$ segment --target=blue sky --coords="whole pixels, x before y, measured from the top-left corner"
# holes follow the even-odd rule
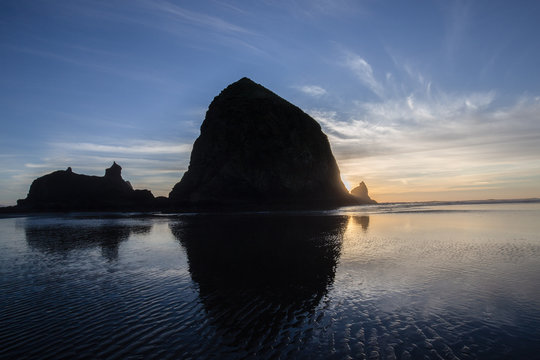
[[[227,85],[246,75],[295,104],[318,120],[329,139],[344,180],[349,187],[363,180],[378,201],[396,201],[540,197],[540,1],[374,1],[318,0],[286,1],[58,0],[1,0],[0,13],[0,204],[9,205],[25,197],[33,178],[70,166],[78,173],[102,175],[114,160],[123,166],[123,176],[137,188],[148,188],[156,195],[167,195],[189,165],[189,154],[210,101]]]

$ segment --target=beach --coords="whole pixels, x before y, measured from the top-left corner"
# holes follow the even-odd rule
[[[80,213],[9,217],[0,218],[0,344],[0,358],[171,358],[311,358],[362,359],[452,358],[469,359],[536,358],[540,348],[540,202],[523,203],[451,204],[414,203],[356,206],[327,211],[196,214]]]

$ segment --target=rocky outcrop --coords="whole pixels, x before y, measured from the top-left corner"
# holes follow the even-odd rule
[[[368,193],[368,189],[364,182],[362,181],[359,185],[351,190],[351,195],[353,195],[360,203],[365,204],[373,204],[377,203],[375,200],[371,199]]]
[[[194,144],[188,170],[174,187],[168,198],[179,206],[253,206],[257,207],[288,206],[301,208],[330,207],[351,204],[355,200],[347,191],[341,180],[339,171],[327,138],[316,121],[297,107],[260,85],[247,78],[243,78],[224,89],[211,103],[201,127],[201,134]]]
[[[111,168],[106,169],[104,177],[86,175],[74,173],[70,167],[64,171],[60,170],[43,176],[33,181],[26,199],[18,201],[18,208],[26,210],[48,211],[65,210],[122,210],[149,207],[155,198],[149,190],[134,190],[129,182],[123,180],[121,174],[121,167],[114,162]]]

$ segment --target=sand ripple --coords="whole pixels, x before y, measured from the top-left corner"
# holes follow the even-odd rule
[[[276,359],[465,359],[534,358],[540,350],[540,310],[537,285],[540,248],[537,239],[520,235],[514,239],[492,238],[490,234],[456,238],[456,232],[438,237],[426,231],[407,235],[389,226],[377,230],[379,217],[356,220],[347,216],[261,216],[236,218],[232,217],[188,217],[165,219],[2,219],[0,225],[6,230],[1,238],[4,251],[0,255],[0,359]]]

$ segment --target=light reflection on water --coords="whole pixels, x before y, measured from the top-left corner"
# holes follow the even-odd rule
[[[540,204],[492,204],[401,207],[361,207],[323,213],[301,213],[147,217],[73,216],[0,219],[0,274],[0,358],[119,358],[132,357],[155,358],[341,358],[536,358],[540,347]]]

